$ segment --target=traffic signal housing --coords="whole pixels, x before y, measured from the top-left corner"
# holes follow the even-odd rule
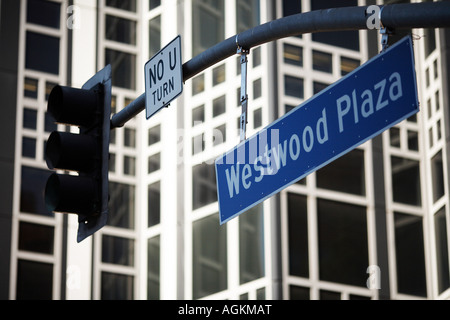
[[[100,229],[106,224],[108,216],[108,172],[110,129],[111,99],[111,66],[109,65],[96,74],[83,85],[81,89],[56,85],[52,90],[48,99],[48,111],[54,118],[56,123],[79,127],[79,134],[65,131],[55,131],[51,133],[47,142],[45,152],[48,169],[64,170],[63,173],[53,173],[48,179],[45,190],[45,202],[48,209],[53,212],[70,213],[77,214],[79,223],[77,241],[80,242]]]

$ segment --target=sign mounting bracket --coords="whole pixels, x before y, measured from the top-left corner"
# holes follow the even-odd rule
[[[240,59],[241,69],[241,87],[240,98],[242,109],[240,120],[240,140],[241,142],[246,140],[246,129],[248,121],[248,105],[247,82],[247,71],[248,59],[247,57],[250,51],[249,49],[245,49],[239,45],[238,40],[238,36],[236,36],[237,54],[241,55]]]

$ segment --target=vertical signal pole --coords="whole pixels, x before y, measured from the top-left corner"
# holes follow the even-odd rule
[[[241,55],[240,59],[241,69],[241,90],[240,99],[242,106],[242,111],[240,119],[240,142],[244,141],[246,138],[246,128],[248,121],[247,122],[248,109],[248,105],[247,82],[247,65],[248,61],[247,56],[249,54],[249,50],[243,48],[239,46],[238,40],[236,36],[237,54]]]

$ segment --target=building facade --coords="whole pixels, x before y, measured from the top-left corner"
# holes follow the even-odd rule
[[[76,238],[78,224],[76,216],[49,212],[44,205],[43,192],[49,174],[44,157],[45,144],[51,131],[58,128],[46,111],[48,95],[55,84],[78,87],[107,64],[112,64],[112,113],[117,113],[144,92],[144,64],[177,35],[181,35],[183,63],[217,43],[252,27],[287,15],[339,6],[379,4],[383,2],[356,0],[336,1],[324,0],[214,0],[70,0],[1,0],[0,8],[0,94],[2,98],[0,175],[2,183],[0,207],[0,298],[5,299],[436,299],[450,299],[449,241],[450,213],[450,100],[450,33],[446,29],[405,31],[413,34],[420,112],[227,223],[219,226],[214,159],[239,143],[241,67],[238,55],[228,58],[186,81],[182,96],[148,120],[141,114],[111,132],[110,153],[110,212],[108,224],[93,236],[78,244]],[[282,39],[252,49],[249,54],[248,81],[249,106],[247,136],[254,134],[380,52],[380,39],[378,30],[307,34]],[[402,36],[398,32],[391,41]]]

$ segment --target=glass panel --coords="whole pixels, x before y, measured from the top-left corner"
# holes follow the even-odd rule
[[[256,294],[256,299],[259,300],[266,300],[266,298],[265,287],[257,289]]]
[[[192,81],[192,95],[195,95],[199,93],[204,91],[205,87],[205,85],[204,74],[201,74],[201,75],[194,77]]]
[[[448,237],[446,216],[445,211],[445,206],[436,213],[434,217],[435,229],[436,252],[437,262],[437,268],[438,284],[439,294],[446,290],[446,289],[450,287],[449,267],[448,244]]]
[[[193,223],[193,298],[198,299],[203,297],[227,289],[227,248],[226,225],[220,225],[218,219],[218,214],[214,214]]]
[[[114,153],[110,153],[109,156],[109,172],[116,172],[116,167],[115,169],[116,163],[116,155]]]
[[[421,206],[420,178],[420,169],[418,161],[397,157],[391,157],[392,176],[393,200],[396,202],[407,204]]]
[[[414,151],[419,151],[418,133],[419,132],[407,130],[408,138],[408,149]]]
[[[45,204],[44,199],[44,192],[47,181],[52,172],[45,170],[29,167],[23,166],[21,172],[21,183],[20,206],[20,211],[22,212],[42,215],[47,216],[53,216],[53,213],[48,210]]]
[[[128,11],[136,12],[136,0],[106,0],[106,6],[112,7]]]
[[[105,49],[105,64],[111,64],[112,68],[112,82],[113,86],[134,90],[136,86],[135,76],[136,64],[136,57],[135,55],[111,49]]]
[[[161,4],[161,0],[149,0],[149,9],[151,10],[156,8],[160,6]]]
[[[436,48],[436,43],[435,30],[433,29],[424,29],[424,41],[425,47],[424,45],[425,52],[425,56],[427,56],[431,54]]]
[[[148,267],[147,290],[147,296],[148,300],[160,300],[160,235],[152,238],[148,239],[148,258],[147,263]]]
[[[260,108],[258,109],[256,109],[253,113],[253,126],[255,129],[262,126],[262,109]]]
[[[425,259],[424,258],[424,243],[423,234],[422,217],[406,214],[394,212],[395,234],[396,266],[397,274],[397,288],[399,293],[409,294],[426,297]]]
[[[158,125],[154,127],[153,127],[148,130],[148,144],[149,146],[161,141],[161,127],[162,126]]]
[[[224,0],[217,0],[213,1],[205,0],[193,0],[192,3],[193,24],[192,28],[193,32],[193,57],[201,53],[207,49],[224,40],[224,12],[225,14],[224,5]]]
[[[53,280],[53,264],[44,263],[24,260],[18,259],[17,274],[16,297],[17,300],[52,300],[53,296],[52,294]]]
[[[365,195],[364,151],[360,150],[354,150],[337,159],[321,169],[317,171],[316,175],[317,187],[322,188],[330,189],[335,191],[344,192],[360,195]]]
[[[23,157],[32,158],[34,159],[36,156],[36,139],[32,138],[24,137],[22,139],[22,155]]]
[[[253,82],[253,99],[256,99],[262,96],[262,80],[260,79],[258,79]]]
[[[252,52],[252,59],[253,63],[252,64],[253,68],[257,67],[257,66],[261,65],[261,47],[256,47],[258,48],[254,48]]]
[[[264,230],[263,205],[260,204],[250,209],[246,212],[239,216],[239,250],[240,272],[240,284],[242,284],[263,277],[265,273],[264,254]]]
[[[60,27],[60,10],[61,4],[51,1],[37,0],[27,0],[27,22],[44,26],[59,29]]]
[[[285,17],[291,15],[297,14],[302,12],[301,0],[294,1],[290,0],[283,0],[283,5],[282,3],[283,9],[283,17]]]
[[[217,85],[226,81],[226,75],[225,64],[221,64],[223,65],[217,67],[213,69],[213,86]]]
[[[291,275],[309,278],[309,266],[308,243],[308,230],[307,207],[307,200],[306,196],[292,193],[288,193],[288,239],[289,261],[289,274]]]
[[[236,0],[236,26],[237,34],[257,26],[260,24],[260,0]]]
[[[106,15],[105,22],[106,26],[105,27],[105,38],[108,40],[134,45],[136,44],[136,22],[134,21],[109,15]]]
[[[303,65],[303,51],[302,47],[284,43],[284,49],[283,53],[284,61],[285,63],[293,65],[302,67]]]
[[[226,124],[224,124],[220,126],[213,129],[213,146],[219,145],[220,144],[226,142]]]
[[[133,176],[136,175],[136,158],[134,157],[128,156],[124,156],[124,174]]]
[[[360,60],[346,57],[341,57],[341,75],[344,76],[352,71],[358,67],[359,67],[360,64]]]
[[[30,98],[37,99],[38,95],[38,79],[26,78],[24,80],[24,96],[28,98]]]
[[[315,81],[313,83],[313,94],[316,94],[325,89],[329,86],[329,84]]]
[[[161,16],[158,15],[158,16],[154,18],[149,21],[149,56],[152,57],[161,49]]]
[[[289,299],[292,300],[310,300],[310,288],[297,286],[292,285],[290,286],[289,287]]]
[[[152,184],[148,186],[148,227],[151,227],[156,225],[160,223],[161,216],[161,212],[160,208],[161,204],[161,184],[158,180],[158,182]]]
[[[35,252],[47,254],[53,254],[54,232],[54,227],[48,226],[25,222],[21,221],[19,228],[19,250]]]
[[[101,277],[101,300],[132,300],[134,297],[134,277],[127,275],[116,274],[108,272],[102,272]]]
[[[113,182],[109,182],[109,193],[110,197],[109,202],[109,214],[108,225],[111,226],[130,229],[134,228],[135,206],[134,200],[135,194],[135,188],[133,185],[129,185],[121,183]]]
[[[192,149],[193,147],[192,154],[194,155],[198,153],[203,152],[205,149],[205,137],[204,133],[202,133],[192,138]]]
[[[332,56],[331,54],[315,50],[313,50],[313,69],[319,71],[330,73],[332,73]]]
[[[201,105],[201,106],[194,108],[192,112],[192,126],[202,123],[206,120],[205,119],[204,105]]]
[[[47,132],[57,131],[57,125],[53,117],[49,112],[45,112],[44,126],[44,130]]]
[[[36,130],[37,126],[37,110],[30,109],[26,108],[24,108],[23,113],[23,128]]]
[[[25,65],[27,69],[39,71],[58,75],[59,71],[59,63],[60,39],[56,37],[41,34],[29,31],[26,31],[26,50]]]
[[[131,128],[125,128],[124,131],[124,146],[134,148],[136,147],[136,130]]]
[[[400,138],[400,129],[396,127],[392,127],[389,132],[390,132],[390,144],[392,147],[396,147],[400,148],[401,139]]]
[[[319,260],[319,276],[321,280],[342,283],[362,287],[366,287],[367,275],[366,271],[369,264],[368,253],[367,221],[366,214],[366,208],[361,206],[319,199],[317,204],[318,206],[318,230]]]
[[[435,202],[441,198],[445,193],[444,179],[443,164],[442,151],[439,151],[431,160],[432,181],[433,193],[433,201]]]
[[[114,236],[102,235],[102,262],[127,266],[134,266],[134,240],[125,238],[121,238]]]
[[[312,36],[313,41],[319,42],[352,50],[359,51],[359,35],[358,31],[341,31],[337,32],[327,32],[313,33]],[[315,0],[311,2],[311,11],[323,9],[342,7],[351,7],[358,6],[358,0],[341,0],[337,1],[333,0]]]
[[[331,291],[327,290],[319,290],[320,300],[341,300],[341,294],[338,292]]]
[[[285,86],[284,90],[286,95],[296,97],[302,99],[303,99],[304,96],[303,79],[292,76],[285,75],[284,80],[285,78]]]
[[[217,201],[217,192],[215,172],[215,168],[214,164],[207,164],[206,162],[193,167],[193,208],[194,210],[206,205]]]
[[[161,165],[161,155],[162,154],[158,153],[154,155],[153,155],[148,158],[148,172],[149,174],[154,172],[160,169]]]
[[[213,117],[215,117],[224,113],[225,113],[226,109],[226,97],[225,95],[213,100]]]

